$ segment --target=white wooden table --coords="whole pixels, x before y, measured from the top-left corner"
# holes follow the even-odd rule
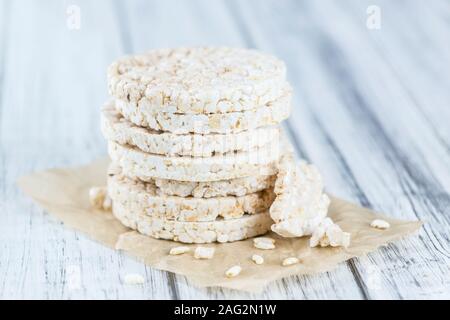
[[[97,299],[204,298],[359,299],[450,298],[450,195],[450,2],[443,0],[421,1],[298,1],[294,0],[212,1],[15,1],[1,0],[0,8],[0,298],[93,298]],[[21,194],[15,184],[17,177],[37,170],[85,163],[106,153],[105,142],[99,130],[99,108],[107,97],[105,71],[108,64],[121,55],[158,47],[172,47],[182,45],[220,45],[253,47],[275,54],[286,61],[290,80],[295,90],[295,110],[286,127],[300,155],[316,164],[322,170],[329,192],[399,218],[426,221],[420,234],[395,243],[368,256],[341,264],[336,270],[316,276],[294,277],[274,283],[261,295],[249,295],[229,290],[193,288],[182,277],[149,268],[126,256],[108,249],[63,226]],[[146,276],[146,285],[136,287],[123,285],[119,277],[133,271]],[[80,12],[79,30],[73,16],[79,8]],[[78,288],[67,280],[79,277],[80,283]],[[381,20],[377,22],[376,9],[368,5],[378,5]]]

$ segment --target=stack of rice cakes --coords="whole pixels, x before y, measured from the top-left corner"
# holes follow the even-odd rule
[[[125,225],[151,237],[190,243],[231,242],[260,235],[269,231],[273,222],[268,211],[275,197],[273,190],[277,171],[277,163],[281,155],[279,123],[289,116],[291,108],[291,88],[286,80],[286,69],[284,63],[276,58],[253,50],[230,48],[185,48],[154,50],[145,54],[125,57],[112,64],[108,70],[109,91],[113,98],[102,110],[102,131],[108,142],[108,149],[112,162],[108,174],[108,193],[113,203],[113,214]]]

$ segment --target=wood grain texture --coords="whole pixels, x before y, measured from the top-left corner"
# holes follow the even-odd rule
[[[179,299],[189,298],[344,299],[450,298],[450,250],[449,243],[450,213],[450,73],[450,7],[447,1],[298,1],[294,0],[202,1],[26,1],[0,1],[0,216],[0,298]],[[107,97],[105,71],[108,64],[121,55],[158,47],[172,47],[181,45],[220,45],[254,47],[277,55],[287,62],[288,76],[295,91],[295,111],[285,127],[300,156],[316,164],[323,173],[329,192],[399,218],[425,220],[425,225],[419,235],[397,242],[366,257],[349,261],[330,272],[314,276],[289,278],[272,284],[260,295],[250,295],[230,290],[194,288],[183,277],[149,268],[120,253],[105,248],[55,221],[18,191],[15,182],[20,175],[46,168],[84,163],[104,154],[107,150],[99,129],[99,108]],[[81,13],[81,30],[69,30],[66,25],[66,9],[71,4],[79,6]],[[377,5],[381,10],[381,30],[371,30],[366,27],[368,5]],[[136,272],[146,276],[146,285],[136,287],[124,285],[121,280],[122,275]],[[79,277],[79,285],[72,284]]]

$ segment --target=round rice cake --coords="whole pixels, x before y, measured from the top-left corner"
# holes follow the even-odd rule
[[[198,157],[171,157],[145,153],[137,148],[119,144],[110,140],[108,143],[108,151],[111,159],[121,167],[125,175],[133,177],[138,177],[142,176],[146,177],[186,181],[215,181],[239,178],[257,175],[270,175],[275,173],[280,150],[279,143],[274,146],[267,146],[258,149],[254,152],[241,152],[228,156],[216,156],[204,158]]]
[[[164,179],[154,179],[154,183],[159,189],[162,194],[169,195],[174,195],[184,197],[191,196],[197,198],[205,198],[231,196],[235,196],[239,197],[248,194],[264,190],[273,188],[276,176],[277,175],[256,175],[254,176],[226,180],[203,182],[177,181]]]
[[[217,133],[222,134],[234,133],[251,130],[261,127],[276,125],[289,117],[291,110],[291,92],[283,94],[283,96],[259,108],[246,111],[241,111],[225,113],[203,114],[185,114],[165,112],[156,112],[142,108],[137,108],[131,104],[123,100],[115,100],[114,104],[117,111],[122,114],[124,118],[137,125],[159,131],[166,131],[178,134],[186,134],[190,133],[205,134]]]
[[[288,85],[286,81],[286,67],[282,61],[272,56],[254,50],[239,48],[213,47],[198,47],[196,48],[180,48],[151,50],[147,53],[120,58],[108,68],[108,85],[110,94],[116,98],[133,104],[135,108],[141,108],[174,113],[194,114],[223,113],[256,109],[280,97]]]
[[[159,195],[156,185],[128,178],[121,174],[109,175],[107,183],[108,189],[108,194],[114,203],[119,203],[125,207],[137,210],[145,213],[153,218],[162,218],[166,220],[186,221],[187,222],[214,221],[220,217],[226,220],[239,218],[246,214],[253,214],[268,210],[274,198],[273,190],[268,189],[258,192],[249,194],[239,197],[219,197],[206,199],[201,198],[170,196]]]
[[[243,196],[247,194],[258,192],[267,189],[273,189],[276,177],[276,174],[268,175],[258,175],[227,180],[211,181],[202,182],[182,181],[154,178],[142,175],[134,176],[127,172],[127,176],[132,179],[140,180],[151,184],[157,186],[157,193],[161,195],[202,198],[234,196]],[[111,163],[108,169],[108,175],[122,174],[122,169],[117,163]]]
[[[134,229],[143,234],[159,239],[171,240],[186,243],[195,243],[230,242],[237,241],[264,234],[269,231],[272,221],[267,211],[252,215],[246,215],[240,218],[228,220],[218,220],[210,222],[183,222],[158,218],[154,218],[148,215],[143,211],[136,208],[129,208],[120,203],[113,202],[112,213],[121,223],[130,228]]]
[[[140,127],[125,119],[120,113],[115,110],[112,102],[108,102],[104,107],[101,114],[101,127],[103,135],[107,140],[111,140],[123,145],[126,144],[137,147],[144,152],[163,155],[178,156],[210,157],[214,155],[223,155],[237,151],[249,151],[261,147],[279,140],[280,136],[280,130],[279,126],[268,126],[240,132],[228,134],[210,134],[206,135],[198,134],[177,134]]]

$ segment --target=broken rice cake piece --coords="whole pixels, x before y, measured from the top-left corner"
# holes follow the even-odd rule
[[[322,247],[329,246],[335,247],[340,246],[347,248],[350,243],[350,233],[344,232],[343,233],[342,229],[329,218],[325,218],[314,231],[310,239],[310,246],[315,247],[319,245]]]
[[[322,180],[317,168],[304,162],[297,164],[292,152],[288,152],[281,157],[278,169],[278,173],[274,189],[276,197],[270,209],[270,215],[275,223],[270,227],[273,231],[284,237],[299,237],[311,234],[321,221],[326,217],[330,200],[322,191],[323,187]]]
[[[308,235],[312,235],[310,242],[310,247],[321,246],[340,246],[347,247],[350,242],[350,234],[345,232],[329,218],[327,216],[328,208],[330,201],[327,195],[323,193],[323,183],[319,172],[317,168],[304,162],[297,164],[292,152],[288,152],[281,157],[279,165],[277,177],[274,190],[276,197],[270,209],[270,216],[276,222],[270,227],[273,231],[284,237],[300,237]]]

